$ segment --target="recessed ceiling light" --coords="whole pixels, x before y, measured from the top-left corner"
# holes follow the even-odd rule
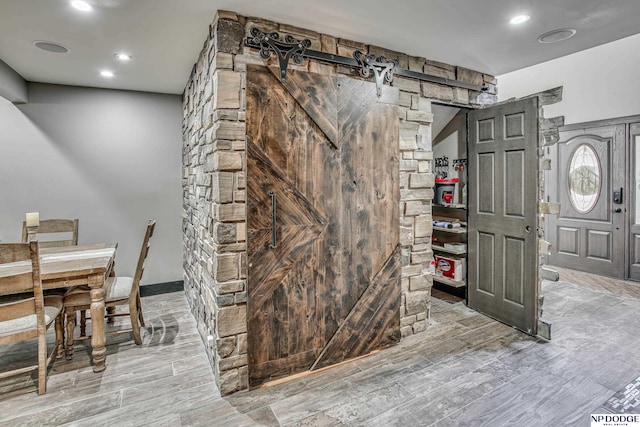
[[[34,45],[39,48],[46,51],[56,53],[68,53],[70,50],[61,44],[49,41],[44,41],[38,40],[33,42]]]
[[[114,77],[114,73],[108,70],[99,71],[101,76],[106,78],[110,78]]]
[[[116,53],[114,56],[119,60],[124,62],[128,61],[132,59],[132,56],[129,55],[124,53]]]
[[[576,30],[569,28],[562,29],[558,29],[547,32],[543,34],[538,37],[538,41],[541,43],[553,43],[562,41],[568,39],[572,37],[576,34]]]
[[[530,16],[528,15],[517,15],[510,19],[509,22],[510,24],[515,25],[521,24],[530,20]]]
[[[86,12],[90,11],[92,10],[92,6],[88,3],[86,1],[80,0],[73,0],[71,1],[70,2],[71,6],[81,11]]]

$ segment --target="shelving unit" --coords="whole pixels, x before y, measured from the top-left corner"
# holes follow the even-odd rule
[[[433,229],[436,230],[454,234],[466,234],[466,227],[452,228],[448,228],[433,226]]]
[[[435,275],[433,279],[433,280],[447,285],[456,288],[462,288],[466,287],[466,283],[463,279],[463,281],[455,281],[447,277],[438,275]]]
[[[433,288],[466,300],[467,294],[467,276],[465,272],[467,253],[467,197],[466,188],[468,183],[467,164],[467,112],[463,110],[456,111],[443,107],[434,110],[434,115],[449,122],[439,130],[433,130],[432,138],[434,183],[434,195],[432,205],[432,217],[434,221],[443,221],[459,223],[461,227],[445,228],[434,225],[432,229],[432,240],[431,245],[436,263],[436,271],[433,277]]]
[[[447,248],[443,246],[432,244],[432,249],[436,251],[443,252],[455,255],[466,255],[466,250],[458,250]]]
[[[432,248],[435,254],[452,255],[457,259],[462,259],[466,258],[467,251],[443,247],[447,243],[466,243],[467,239],[467,232],[466,223],[467,217],[466,206],[459,204],[441,205],[433,204],[433,216],[434,220],[441,220],[453,222],[458,222],[464,225],[463,227],[452,228],[448,228],[433,226],[433,232],[434,240],[432,243]],[[462,297],[466,289],[466,279],[458,281],[436,273],[433,277],[434,283],[445,286],[448,292],[457,294]]]
[[[434,207],[452,209],[462,209],[466,210],[466,205],[462,204],[446,204],[448,205],[433,204]]]

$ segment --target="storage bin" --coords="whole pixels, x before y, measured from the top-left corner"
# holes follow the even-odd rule
[[[435,180],[435,204],[445,205],[450,204],[455,202],[454,198],[456,185],[458,181],[458,178],[447,179],[437,178]]]

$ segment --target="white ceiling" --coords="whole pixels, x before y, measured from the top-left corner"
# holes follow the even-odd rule
[[[208,27],[217,9],[231,10],[246,16],[257,16],[424,57],[498,75],[622,38],[639,32],[640,0],[398,0],[394,1],[360,0],[86,0],[95,7],[91,13],[82,13],[70,7],[67,0],[0,0],[0,58],[29,81],[181,94],[208,31]],[[540,44],[535,40],[544,32],[565,27],[578,29],[573,39],[554,44]],[[71,50],[68,54],[56,54],[43,51],[33,46],[35,39],[61,43]],[[506,21],[517,13],[527,13],[533,18],[519,27],[510,26]],[[118,64],[112,54],[121,51],[129,52],[135,58],[129,64]],[[99,69],[112,69],[117,75],[110,81],[98,76]]]

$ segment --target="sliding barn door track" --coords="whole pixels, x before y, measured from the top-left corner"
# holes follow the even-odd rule
[[[304,58],[352,68],[359,70],[361,76],[367,78],[373,73],[377,87],[378,98],[380,97],[383,83],[392,83],[394,75],[401,76],[421,81],[439,84],[482,92],[489,89],[486,85],[480,86],[436,76],[399,68],[397,60],[388,60],[383,56],[377,57],[373,54],[367,55],[356,49],[352,58],[309,49],[312,42],[308,39],[299,40],[288,34],[283,39],[278,32],[266,33],[256,27],[251,27],[249,36],[245,39],[245,46],[260,49],[260,54],[263,59],[269,59],[272,53],[276,54],[280,71],[280,78],[283,83],[286,79],[287,70],[290,59],[293,59],[296,64],[301,64]]]

